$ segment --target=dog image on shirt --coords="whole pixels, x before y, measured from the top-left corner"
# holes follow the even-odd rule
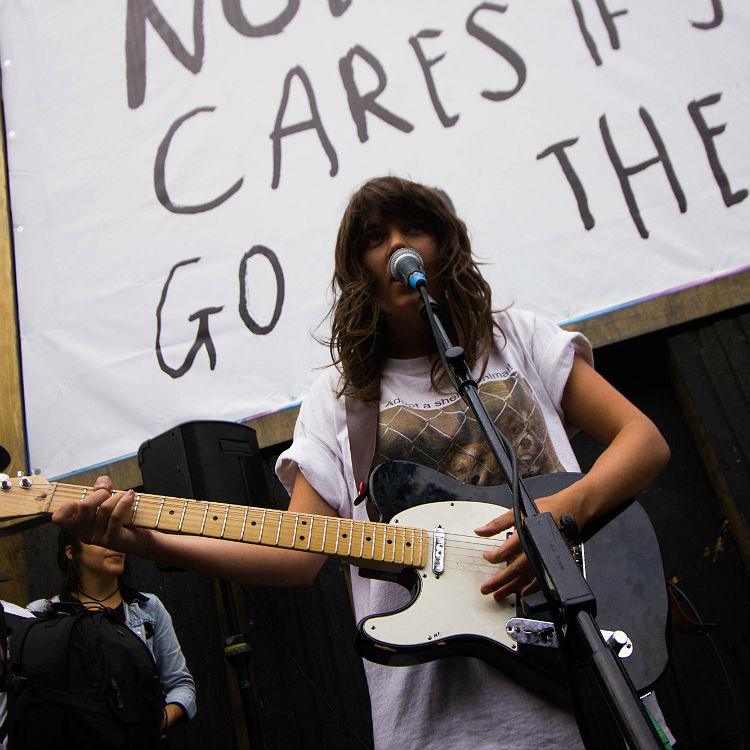
[[[463,483],[484,486],[505,483],[505,478],[476,421],[463,402],[459,400],[439,409],[420,409],[398,406],[380,411],[379,432],[374,465],[396,458],[412,461],[435,469]],[[551,442],[542,413],[531,389],[523,378],[514,373],[506,379],[482,383],[480,395],[492,421],[511,443],[518,456],[523,477],[563,471]]]

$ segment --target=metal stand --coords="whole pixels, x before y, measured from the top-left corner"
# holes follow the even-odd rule
[[[604,641],[595,620],[596,600],[566,544],[550,513],[540,513],[519,476],[516,456],[512,446],[492,422],[479,396],[477,385],[467,366],[462,348],[452,346],[437,315],[438,305],[428,294],[426,281],[423,277],[413,284],[421,294],[420,311],[429,322],[440,355],[447,373],[456,390],[472,411],[513,492],[515,527],[524,552],[541,587],[547,606],[551,611],[563,662],[566,681],[573,703],[576,720],[585,746],[589,750],[628,748],[632,750],[663,750],[663,745],[620,660]],[[573,518],[568,516],[562,523],[573,534],[578,531]]]
[[[240,632],[232,585],[230,582],[221,580],[220,586],[229,632],[234,634],[224,640],[224,653],[228,663],[234,668],[237,678],[250,750],[263,750],[265,746],[262,731],[257,704],[251,679],[252,649],[248,634]]]

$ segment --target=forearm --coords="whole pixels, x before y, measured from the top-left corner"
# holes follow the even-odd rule
[[[652,422],[644,417],[632,420],[623,427],[581,480],[559,494],[563,496],[570,507],[568,511],[574,513],[579,526],[611,510],[626,500],[635,496],[648,486],[664,467],[670,456],[668,445]]]
[[[305,585],[312,582],[325,561],[325,555],[229,541],[221,539],[175,534],[166,534],[147,529],[130,527],[135,499],[134,492],[112,493],[111,479],[101,476],[94,485],[96,491],[87,495],[80,501],[67,501],[54,512],[52,519],[76,537],[86,542],[211,575],[220,579],[255,585],[273,585],[286,586]],[[299,472],[289,509],[294,513],[314,515],[336,515],[334,511],[306,481]]]
[[[150,532],[141,547],[136,552],[139,556],[206,574],[219,579],[251,585],[284,586],[308,585],[313,581],[325,560],[324,555],[261,546],[217,539]]]
[[[173,725],[184,718],[186,714],[182,706],[177,703],[168,703],[164,708],[164,717],[159,728],[163,730]]]

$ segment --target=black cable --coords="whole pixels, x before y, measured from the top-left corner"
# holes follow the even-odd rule
[[[731,700],[737,723],[740,740],[740,745],[739,750],[745,750],[746,746],[746,738],[742,718],[742,714],[737,697],[731,683],[727,669],[718,649],[710,633],[704,633],[707,639],[722,672]],[[705,622],[696,608],[685,592],[680,589],[676,584],[668,581],[668,586],[678,594],[689,608],[692,616],[698,623],[705,624]]]

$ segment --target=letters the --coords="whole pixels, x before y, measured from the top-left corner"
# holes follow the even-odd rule
[[[698,101],[692,101],[688,106],[688,110],[703,142],[711,169],[716,181],[719,186],[724,203],[728,207],[744,200],[748,195],[748,189],[743,189],[732,192],[727,176],[719,160],[717,151],[714,141],[714,137],[724,132],[726,124],[712,127],[708,126],[700,109],[720,102],[721,94],[717,93],[706,97]]]
[[[601,134],[608,154],[616,173],[631,216],[641,236],[646,239],[649,235],[640,213],[630,182],[630,177],[657,163],[661,163],[678,204],[680,212],[684,214],[687,209],[687,202],[662,139],[652,119],[646,109],[641,107],[638,112],[657,150],[657,156],[630,167],[625,167],[622,162],[616,149],[607,123],[606,116],[602,116],[599,121]]]
[[[587,196],[582,183],[572,165],[565,150],[577,143],[578,138],[573,138],[551,145],[536,156],[537,160],[544,158],[550,154],[555,155],[572,190],[576,199],[580,216],[586,229],[589,230],[593,228],[595,224],[595,220],[589,209]]]

